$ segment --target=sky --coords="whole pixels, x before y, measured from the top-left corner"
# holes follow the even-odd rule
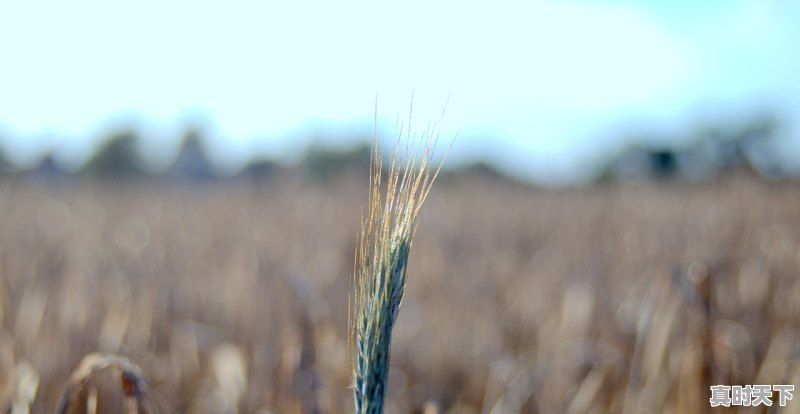
[[[347,135],[367,135],[372,131],[376,102],[380,128],[391,131],[399,116],[405,120],[413,97],[413,126],[421,131],[446,108],[441,135],[460,135],[452,154],[455,163],[485,159],[510,173],[544,182],[567,183],[587,178],[587,163],[624,144],[620,137],[642,125],[681,137],[705,118],[735,119],[766,107],[779,109],[791,121],[800,121],[800,52],[800,6],[793,0],[715,0],[703,1],[550,0],[481,2],[411,0],[392,4],[362,1],[312,2],[271,2],[234,0],[222,2],[77,0],[70,2],[6,2],[0,6],[0,136],[14,157],[33,161],[43,150],[52,149],[65,164],[79,165],[108,131],[118,124],[136,124],[145,138],[144,149],[166,161],[174,152],[174,143],[186,122],[203,124],[214,138],[211,152],[216,161],[233,170],[255,152],[282,158],[297,157],[306,144],[303,137],[327,136],[350,145]],[[800,156],[800,142],[788,149],[787,157]]]

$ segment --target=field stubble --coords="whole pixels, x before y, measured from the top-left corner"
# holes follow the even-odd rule
[[[423,212],[408,271],[411,276],[393,339],[387,413],[419,412],[434,403],[451,413],[654,412],[694,413],[708,411],[708,384],[800,384],[800,186],[768,183],[741,174],[710,184],[613,185],[558,191],[537,190],[476,175],[439,181]],[[347,337],[348,293],[361,206],[366,204],[366,175],[358,172],[322,182],[282,176],[257,185],[242,181],[206,187],[137,182],[98,182],[56,187],[31,181],[0,181],[0,410],[30,408],[32,413],[53,413],[71,373],[85,355],[96,351],[124,355],[140,366],[154,404],[181,412],[352,413]],[[800,412],[800,401],[793,401],[788,412]]]

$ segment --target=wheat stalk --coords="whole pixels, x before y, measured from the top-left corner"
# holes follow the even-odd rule
[[[401,152],[403,133],[402,125],[389,162],[389,169],[384,178],[382,155],[378,148],[377,132],[370,167],[369,199],[367,217],[362,219],[355,256],[350,317],[351,335],[352,367],[355,408],[356,414],[378,414],[383,412],[384,400],[387,388],[392,330],[397,318],[407,280],[407,264],[421,208],[444,161],[432,172],[431,166],[438,134],[438,122],[421,136],[413,138],[406,132],[405,148]]]
[[[147,402],[146,391],[147,387],[140,368],[135,364],[126,358],[114,355],[104,355],[93,353],[84,357],[77,368],[73,371],[67,384],[56,412],[60,414],[70,414],[82,412],[98,412],[98,405],[106,402],[99,401],[98,384],[92,384],[92,380],[105,370],[114,370],[119,382],[116,387],[111,384],[103,384],[112,388],[116,388],[121,399],[122,407],[116,407],[126,414],[148,414],[154,411]],[[110,407],[106,407],[103,411],[107,411]]]

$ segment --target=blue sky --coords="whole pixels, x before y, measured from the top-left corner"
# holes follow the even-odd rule
[[[278,157],[296,156],[304,145],[298,137],[309,131],[336,136],[335,129],[371,130],[376,96],[382,125],[393,125],[397,114],[406,112],[413,91],[415,120],[435,120],[450,96],[443,132],[446,136],[461,132],[454,159],[489,158],[510,172],[556,183],[584,179],[586,163],[621,143],[613,138],[638,124],[682,135],[704,117],[737,117],[765,105],[778,107],[794,120],[800,119],[800,52],[800,6],[789,0],[729,0],[656,2],[613,0],[534,1],[486,3],[406,1],[393,5],[354,1],[326,2],[206,2],[141,0],[136,2],[77,0],[70,2],[14,2],[0,6],[0,134],[10,138],[10,151],[22,159],[34,159],[44,148],[55,148],[61,160],[75,164],[85,158],[98,138],[117,122],[136,122],[147,139],[145,147],[168,158],[183,121],[204,117],[215,139],[214,156],[232,169],[256,150]],[[788,156],[800,156],[798,144]]]

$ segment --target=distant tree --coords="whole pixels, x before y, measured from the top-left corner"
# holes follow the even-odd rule
[[[371,150],[369,145],[362,145],[350,150],[339,150],[333,149],[319,145],[311,145],[307,151],[301,163],[302,168],[306,170],[313,177],[319,179],[326,179],[337,174],[342,172],[345,168],[353,167],[357,168],[369,165]]]
[[[169,174],[173,176],[196,181],[204,181],[213,178],[215,175],[214,167],[208,158],[200,129],[195,127],[188,127],[184,133],[177,158],[170,169]]]
[[[108,138],[104,142],[95,154],[87,163],[82,170],[89,174],[112,178],[120,178],[136,176],[142,174],[141,161],[137,147],[138,141],[138,137],[135,131],[129,129],[114,133]]]
[[[460,166],[454,169],[448,170],[442,172],[440,180],[444,183],[452,182],[461,178],[472,179],[476,178],[488,181],[514,183],[518,181],[514,178],[497,169],[494,165],[484,160],[480,160]]]
[[[250,162],[242,173],[256,180],[264,179],[274,175],[281,170],[281,166],[276,162],[266,158],[260,158]]]
[[[56,160],[52,152],[48,152],[43,156],[37,164],[35,171],[36,175],[41,176],[50,177],[54,177],[64,175],[64,170],[59,164]]]
[[[6,152],[5,146],[0,145],[0,175],[4,175],[9,173],[13,171],[14,169],[13,163],[11,162],[10,158]]]
[[[788,173],[786,166],[782,164],[780,150],[781,144],[780,140],[786,137],[781,134],[784,124],[775,114],[766,113],[755,116],[747,123],[743,127],[739,134],[742,148],[743,157],[753,169],[763,175],[774,178],[779,178]]]
[[[738,126],[731,127],[721,123],[716,126],[708,127],[701,129],[695,140],[698,144],[691,149],[699,152],[699,156],[691,157],[696,160],[706,160],[715,171],[723,173],[744,168],[754,170],[762,174],[773,175],[779,175],[780,169],[778,160],[780,156],[776,149],[776,144],[781,126],[781,122],[774,114],[764,113],[745,118]]]
[[[650,179],[654,177],[654,173],[653,168],[658,157],[654,157],[650,148],[642,145],[642,139],[631,139],[632,144],[624,147],[610,157],[607,162],[600,165],[597,172],[596,180],[600,182],[619,181],[636,181]]]
[[[673,178],[677,172],[677,157],[674,150],[667,148],[656,148],[648,150],[647,154],[649,162],[651,174],[657,178]]]

